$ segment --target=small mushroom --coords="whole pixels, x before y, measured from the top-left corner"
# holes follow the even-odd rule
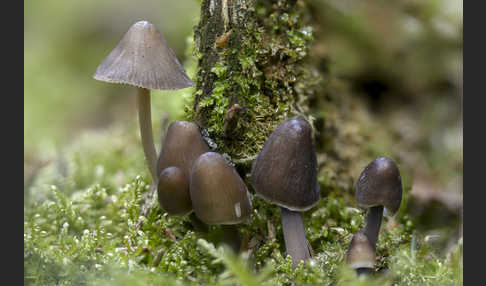
[[[351,268],[355,269],[358,275],[364,274],[366,275],[371,274],[373,268],[375,263],[375,251],[368,239],[367,236],[360,232],[357,232],[353,237],[349,248],[347,254],[347,263]]]
[[[210,149],[202,137],[199,127],[194,122],[180,121],[174,121],[169,125],[162,147],[158,161],[157,168],[159,174],[158,193],[159,202],[162,208],[170,215],[184,215],[192,212],[192,204],[189,189],[191,172],[194,161],[203,153],[210,151]],[[201,221],[192,213],[188,216],[196,231],[207,232],[209,227]],[[176,211],[171,208],[181,208]]]
[[[164,142],[163,142],[157,165],[157,169],[159,174],[167,167],[174,166],[181,169],[188,180],[189,180],[191,173],[193,164],[200,155],[211,150],[202,137],[200,129],[198,125],[192,122],[184,121],[174,121],[169,125]]]
[[[320,189],[317,180],[317,164],[315,152],[312,140],[312,127],[303,117],[295,117],[280,124],[269,136],[253,164],[251,175],[251,183],[255,190],[257,195],[269,202],[281,206],[283,232],[287,254],[291,255],[295,267],[300,260],[308,260],[311,256],[305,235],[304,223],[300,212],[308,210],[317,204],[320,198]]]
[[[189,190],[189,181],[184,174],[184,173],[180,168],[171,166],[171,167],[166,168],[160,173],[158,184],[158,200],[163,209],[170,215],[177,215],[182,216],[192,212],[192,205]]]
[[[377,241],[384,209],[385,207],[385,215],[394,215],[398,210],[400,206],[402,197],[402,186],[400,174],[397,165],[391,159],[384,157],[380,157],[371,162],[362,172],[358,180],[356,188],[356,198],[358,206],[362,208],[369,208],[369,212],[367,216],[366,223],[363,233],[367,236],[370,243],[375,249]]]
[[[249,218],[252,208],[246,185],[233,167],[227,163],[223,156],[214,152],[208,152],[201,155],[194,163],[192,170],[190,184],[190,191],[194,212],[204,223],[212,225],[221,225],[225,233],[226,241],[232,248],[235,252],[239,251],[241,244],[241,239],[235,224],[244,222]]]
[[[137,87],[138,93],[138,107],[141,138],[148,167],[154,180],[158,180],[158,174],[156,170],[156,163],[157,157],[153,140],[150,104],[150,93],[149,89],[172,90],[186,88],[194,85],[187,75],[164,38],[154,25],[146,21],[139,21],[132,25],[119,43],[98,67],[94,75],[94,79],[106,82],[128,84]]]

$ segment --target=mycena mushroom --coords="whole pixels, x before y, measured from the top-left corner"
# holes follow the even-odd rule
[[[189,180],[193,164],[200,155],[210,151],[209,147],[202,137],[200,129],[198,125],[192,122],[184,121],[174,121],[169,125],[160,153],[157,164],[157,173],[160,174],[166,167],[175,166],[181,169],[188,181]]]
[[[189,217],[196,230],[204,232],[208,232],[208,227],[192,213],[192,203],[189,190],[192,167],[197,158],[204,153],[211,150],[204,140],[201,134],[200,129],[195,123],[186,121],[174,121],[169,125],[158,160],[157,169],[159,176],[159,180],[157,188],[159,202],[162,208],[170,215],[184,215],[190,213]]]
[[[119,43],[103,61],[98,67],[94,75],[95,79],[106,82],[127,84],[137,87],[138,97],[138,103],[139,123],[142,143],[148,167],[154,182],[159,178],[156,169],[157,156],[153,139],[152,128],[150,102],[150,89],[171,90],[186,88],[194,85],[187,75],[164,38],[154,25],[146,21],[139,21],[132,25]]]
[[[400,206],[402,197],[402,186],[401,177],[397,165],[391,159],[384,157],[380,157],[371,162],[362,172],[358,180],[356,188],[356,200],[359,207],[364,208],[369,208],[365,227],[363,232],[368,238],[371,244],[375,247],[377,242],[383,214],[391,216],[397,212]]]
[[[201,155],[194,163],[191,174],[190,191],[193,208],[195,213],[204,223],[212,225],[221,225],[225,235],[225,242],[236,252],[240,251],[241,239],[238,230],[234,225],[247,221],[251,213],[252,206],[248,194],[247,187],[233,166],[229,165],[223,156],[214,152],[208,152]]]
[[[317,163],[314,146],[312,140],[312,126],[302,117],[295,117],[280,124],[269,136],[254,162],[251,173],[251,183],[255,190],[257,195],[269,202],[280,206],[283,231],[287,254],[291,255],[294,267],[302,260],[306,260],[311,257],[306,238],[304,224],[302,219],[301,212],[308,210],[317,204],[320,198],[320,189],[317,180]]]
[[[164,169],[160,174],[157,187],[158,191],[158,201],[162,208],[170,215],[182,216],[192,212],[192,205],[189,192],[189,181],[182,170],[177,167],[172,166]]]
[[[377,242],[383,214],[391,216],[397,212],[400,206],[402,197],[402,185],[400,173],[398,167],[391,159],[385,157],[381,157],[376,159],[366,166],[359,177],[356,187],[356,200],[359,207],[369,209],[364,229],[360,233],[355,235],[348,251],[348,257],[353,253],[357,252],[356,247],[365,247],[362,245],[367,245],[375,252]],[[359,237],[360,243],[354,243],[355,237]],[[363,235],[367,241],[365,244]]]
[[[373,268],[375,263],[375,252],[374,248],[369,241],[366,235],[360,232],[354,234],[349,248],[347,254],[346,258],[348,265],[356,271],[358,275],[367,275],[371,274]]]

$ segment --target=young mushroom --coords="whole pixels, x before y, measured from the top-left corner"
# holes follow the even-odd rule
[[[210,151],[209,147],[202,137],[200,129],[198,125],[192,122],[184,121],[174,121],[169,126],[160,153],[157,164],[157,172],[160,174],[166,167],[175,166],[181,169],[188,180],[189,180],[193,165],[197,158],[202,154]]]
[[[182,170],[177,167],[172,166],[164,169],[160,174],[157,187],[158,193],[158,200],[161,206],[169,215],[180,216],[186,215],[192,211],[192,205],[189,190],[189,181]]]
[[[269,202],[281,206],[282,225],[287,254],[291,255],[294,267],[302,260],[310,259],[310,253],[307,243],[301,212],[308,210],[317,204],[320,198],[320,189],[317,180],[317,164],[315,152],[312,140],[312,127],[303,117],[295,117],[282,123],[271,133],[254,162],[251,173],[251,183],[255,190],[257,195]]]
[[[397,165],[390,159],[385,157],[381,157],[376,159],[366,166],[359,177],[356,187],[356,198],[358,206],[362,208],[369,208],[365,226],[363,230],[355,235],[348,250],[348,263],[357,271],[358,275],[364,273],[369,273],[373,270],[376,245],[378,238],[382,218],[385,208],[385,215],[394,215],[399,209],[402,197],[402,186],[400,174]],[[369,257],[366,261],[368,267],[353,267],[355,261],[349,258],[356,256],[358,252],[361,257]]]
[[[214,152],[208,152],[203,154],[195,161],[192,169],[190,185],[190,191],[194,212],[204,223],[212,225],[221,225],[225,235],[225,239],[227,243],[235,252],[239,251],[241,244],[241,239],[238,230],[234,225],[246,221],[250,216],[252,208],[246,185],[233,167],[227,163],[223,156]]]
[[[363,232],[367,237],[374,249],[377,241],[382,218],[385,209],[385,215],[394,215],[398,210],[400,206],[402,197],[402,186],[400,174],[397,165],[391,159],[384,157],[380,157],[371,162],[362,172],[358,180],[356,188],[356,198],[358,206],[362,208],[370,208],[366,220],[366,224]]]
[[[375,263],[375,251],[373,247],[370,243],[366,235],[358,231],[353,237],[349,248],[347,254],[347,264],[356,271],[359,276],[363,274],[367,275],[371,274],[373,268]]]
[[[186,88],[194,85],[187,75],[164,38],[154,25],[146,21],[139,21],[132,25],[119,43],[97,68],[94,77],[97,80],[113,83],[119,83],[131,85],[137,87],[138,97],[138,106],[140,133],[147,164],[154,182],[158,179],[158,174],[156,170],[156,164],[157,156],[153,140],[151,116],[150,101],[150,89],[171,90]]]
[[[192,212],[192,204],[189,189],[191,172],[193,164],[200,155],[206,152],[210,151],[210,149],[202,137],[199,127],[194,122],[180,121],[174,121],[169,126],[161,150],[157,165],[157,171],[160,175],[157,189],[159,202],[163,209],[170,215],[184,215]],[[204,232],[207,232],[207,226],[192,213],[189,217],[196,230]],[[178,211],[173,210],[177,205]]]

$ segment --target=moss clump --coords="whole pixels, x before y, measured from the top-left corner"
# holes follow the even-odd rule
[[[140,217],[144,194],[148,191],[148,174],[144,164],[142,151],[126,153],[126,160],[120,160],[118,141],[126,142],[127,150],[139,148],[139,142],[131,139],[138,133],[134,124],[130,133],[104,133],[104,154],[101,159],[96,151],[100,146],[100,137],[87,136],[73,148],[67,148],[65,155],[68,170],[62,182],[55,176],[48,178],[48,172],[41,173],[31,187],[42,191],[43,196],[24,207],[24,280],[26,285],[201,285],[292,285],[393,285],[450,285],[461,282],[462,275],[462,241],[448,254],[433,250],[433,245],[417,230],[415,221],[408,215],[399,213],[394,224],[384,220],[377,248],[377,276],[366,280],[358,279],[344,264],[346,251],[349,245],[351,235],[364,225],[364,212],[355,207],[354,198],[349,194],[337,189],[324,196],[315,208],[303,214],[308,238],[315,254],[314,259],[292,271],[292,260],[286,256],[279,208],[271,205],[256,197],[252,198],[254,210],[248,223],[237,226],[248,243],[248,250],[238,256],[218,246],[218,227],[212,227],[209,235],[195,232],[188,217],[169,217],[157,206],[144,218]],[[92,182],[70,183],[76,178],[89,178]],[[106,172],[102,175],[89,175],[102,167],[95,167],[101,165]],[[407,209],[407,200],[403,201],[402,210]],[[139,163],[126,165],[133,160]],[[124,170],[125,175],[121,176],[119,170]],[[77,159],[81,152],[83,160]]]
[[[194,108],[188,111],[188,117],[200,123],[207,131],[216,144],[219,152],[226,153],[237,163],[250,162],[259,151],[267,137],[280,122],[296,114],[306,112],[305,101],[308,94],[312,93],[318,78],[310,72],[310,67],[305,63],[313,37],[312,29],[306,21],[306,9],[302,4],[267,1],[231,1],[231,7],[224,7],[225,1],[203,1],[201,22],[195,31],[196,52],[199,56],[199,68],[197,74],[197,89],[195,96]],[[234,112],[236,103],[241,108]]]

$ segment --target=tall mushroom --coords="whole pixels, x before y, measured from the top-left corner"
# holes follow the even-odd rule
[[[380,157],[371,162],[362,172],[358,180],[356,188],[356,198],[358,206],[362,208],[369,208],[365,226],[363,233],[367,236],[370,243],[375,249],[377,241],[382,218],[385,209],[385,215],[394,215],[398,210],[400,206],[402,197],[402,186],[401,177],[397,165],[391,159],[384,157]]]
[[[250,216],[252,207],[251,202],[247,194],[248,193],[246,185],[233,167],[227,163],[223,156],[214,152],[208,152],[201,155],[194,163],[191,174],[190,191],[193,208],[195,213],[204,223],[212,225],[222,225],[226,241],[232,248],[236,252],[240,251],[241,239],[235,224],[241,223],[247,220]]]
[[[138,97],[138,106],[140,133],[147,164],[154,181],[158,180],[158,174],[156,170],[156,163],[157,157],[153,139],[152,128],[150,102],[150,93],[149,89],[172,90],[186,88],[194,85],[187,75],[164,38],[154,25],[146,21],[139,21],[132,25],[119,43],[98,67],[94,75],[94,79],[106,82],[128,84],[137,87]]]
[[[174,121],[169,125],[158,160],[157,167],[157,173],[159,174],[158,193],[159,202],[163,209],[167,211],[170,215],[184,215],[192,211],[192,204],[189,189],[192,166],[198,157],[204,153],[211,150],[202,137],[199,127],[195,123],[186,121]],[[206,232],[208,227],[191,212],[190,218],[192,223],[196,230]],[[178,207],[177,211],[173,209],[176,204]],[[175,202],[176,198],[179,201]]]
[[[367,236],[360,232],[357,232],[353,237],[349,248],[347,254],[347,261],[348,265],[356,271],[358,275],[364,274],[369,275],[374,267],[375,259],[375,251],[368,239]]]
[[[283,231],[287,254],[292,256],[294,267],[302,260],[310,259],[310,252],[308,248],[301,212],[308,210],[317,204],[320,198],[320,189],[317,180],[317,164],[315,152],[312,140],[312,126],[302,117],[295,117],[280,124],[269,136],[254,162],[251,173],[251,183],[255,190],[257,195],[269,202],[280,206],[281,210]]]

